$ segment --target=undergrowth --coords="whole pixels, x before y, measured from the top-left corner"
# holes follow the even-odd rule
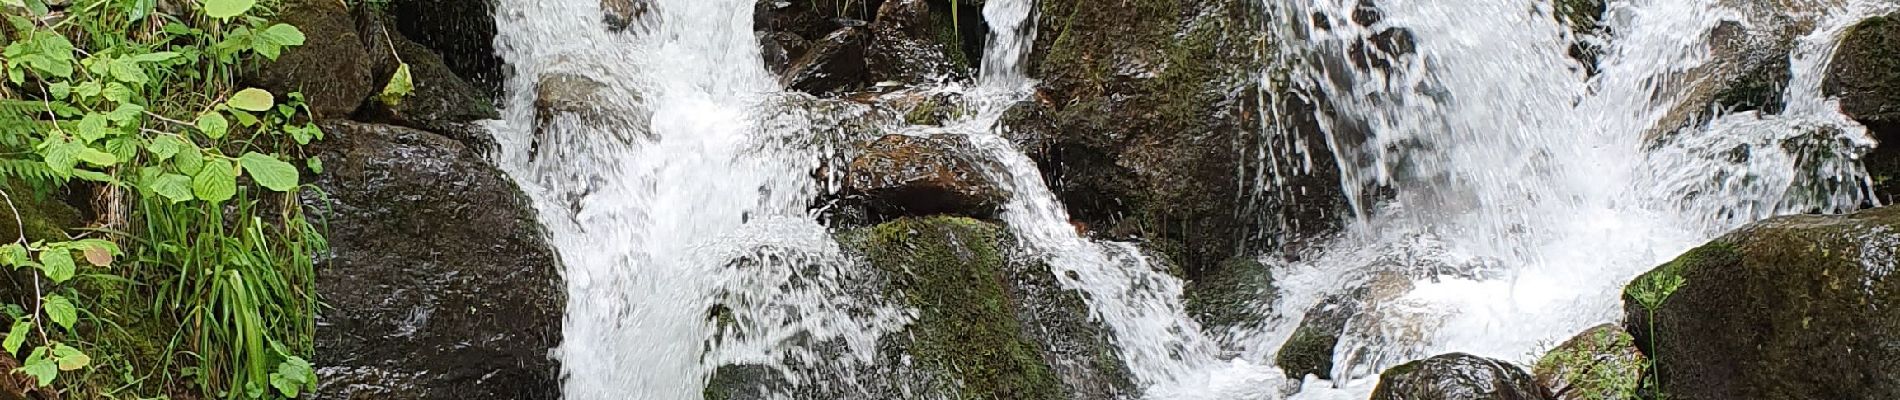
[[[34,196],[82,192],[94,221],[62,238],[0,238],[0,265],[12,267],[16,280],[31,281],[27,292],[3,294],[13,321],[3,348],[39,386],[75,398],[295,398],[315,388],[315,375],[309,362],[315,325],[312,257],[327,243],[298,202],[301,170],[321,171],[314,158],[298,166],[302,147],[322,137],[296,93],[278,97],[264,90],[238,87],[236,75],[252,63],[275,58],[286,48],[303,44],[305,37],[295,26],[268,22],[272,6],[251,0],[212,0],[163,3],[151,0],[80,0],[52,5],[39,0],[0,0],[0,45],[4,45],[4,84],[0,84],[0,179],[24,182]],[[22,211],[9,202],[0,223],[19,223]]]

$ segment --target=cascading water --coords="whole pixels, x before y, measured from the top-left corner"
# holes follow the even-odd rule
[[[1862,17],[1894,8],[1872,2],[1822,2],[1798,18],[1826,17],[1795,45],[1786,109],[1775,116],[1752,111],[1718,116],[1705,123],[1673,119],[1673,110],[1697,106],[1727,60],[1708,34],[1725,21],[1768,32],[1762,10],[1714,0],[1627,0],[1610,2],[1605,20],[1608,36],[1583,38],[1607,49],[1593,78],[1565,52],[1573,39],[1548,2],[1485,0],[1450,2],[1371,2],[1320,0],[1279,8],[1288,37],[1307,38],[1284,55],[1305,60],[1293,80],[1335,111],[1321,116],[1361,219],[1328,252],[1275,269],[1284,293],[1265,342],[1249,346],[1250,357],[1269,357],[1313,304],[1354,287],[1373,287],[1335,350],[1334,381],[1307,381],[1296,398],[1365,398],[1377,379],[1363,379],[1399,362],[1454,351],[1518,361],[1587,327],[1620,319],[1620,291],[1630,278],[1740,224],[1779,214],[1852,210],[1867,202],[1867,178],[1856,160],[1871,140],[1819,93],[1820,78],[1842,29]],[[1381,185],[1396,195],[1382,201],[1367,189]]]
[[[1328,250],[1275,268],[1281,294],[1264,327],[1216,340],[1184,312],[1181,281],[1157,269],[1134,243],[1094,242],[1078,234],[1032,161],[994,129],[1006,106],[1024,98],[1034,82],[1022,66],[1035,37],[1033,0],[990,0],[982,13],[993,30],[976,87],[965,91],[970,115],[941,127],[891,127],[908,135],[961,135],[991,164],[986,172],[1012,194],[1000,217],[1065,286],[1082,292],[1095,317],[1111,329],[1121,356],[1149,399],[1283,398],[1280,372],[1269,362],[1311,305],[1355,287],[1380,287],[1336,349],[1335,382],[1307,380],[1294,398],[1365,398],[1382,367],[1439,352],[1464,351],[1516,361],[1541,344],[1617,317],[1619,288],[1633,275],[1733,226],[1780,213],[1848,210],[1863,203],[1865,177],[1853,160],[1871,141],[1817,89],[1834,40],[1855,17],[1893,9],[1864,0],[1831,5],[1794,50],[1787,108],[1779,114],[1731,113],[1675,129],[1670,111],[1696,99],[1697,76],[1711,60],[1707,32],[1726,19],[1751,23],[1745,12],[1711,0],[1621,0],[1608,6],[1608,37],[1588,38],[1607,50],[1594,77],[1564,53],[1573,39],[1547,3],[1527,0],[1386,1],[1370,15],[1363,0],[1266,1],[1293,85],[1328,107],[1320,119],[1331,142],[1284,144],[1332,147],[1359,218]],[[817,133],[833,129],[827,116],[797,110],[802,95],[785,94],[761,64],[749,0],[657,0],[648,2],[630,31],[606,29],[598,0],[503,0],[498,11],[499,49],[512,68],[505,119],[494,124],[502,165],[531,193],[563,257],[569,300],[561,348],[565,394],[572,399],[696,399],[717,367],[740,364],[776,367],[795,385],[853,385],[855,365],[874,362],[878,337],[902,329],[912,313],[884,303],[809,210],[820,186],[810,175],[830,153]],[[564,96],[586,105],[555,110],[547,98]],[[1369,189],[1382,186],[1397,194],[1388,199]]]

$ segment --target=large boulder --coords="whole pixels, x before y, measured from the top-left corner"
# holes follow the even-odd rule
[[[1042,80],[1032,101],[1008,113],[1000,124],[1032,156],[1071,215],[1103,237],[1138,238],[1153,246],[1192,280],[1220,267],[1228,259],[1276,244],[1271,239],[1325,231],[1334,226],[1345,204],[1336,178],[1328,178],[1332,156],[1271,157],[1266,154],[1276,143],[1324,143],[1314,128],[1291,133],[1309,138],[1266,137],[1262,109],[1312,110],[1290,103],[1266,107],[1256,77],[1262,68],[1253,50],[1268,38],[1258,24],[1263,15],[1257,2],[1230,0],[1202,2],[1152,1],[1108,7],[1086,0],[1039,1],[1036,21],[1039,31],[1028,61],[1032,75]],[[1310,113],[1289,112],[1284,120],[1310,128]],[[1270,170],[1287,171],[1280,179],[1266,178]]]
[[[1875,193],[1883,203],[1891,203],[1900,199],[1900,146],[1889,145],[1900,140],[1900,13],[1866,19],[1850,28],[1842,39],[1823,84],[1824,94],[1839,97],[1842,112],[1869,128],[1869,132],[1881,143],[1864,161],[1869,171],[1875,178]]]
[[[961,46],[959,26],[965,24],[981,26],[982,20],[958,21],[959,17],[969,17],[978,14],[978,9],[950,11],[946,4],[937,4],[924,0],[888,0],[879,9],[876,20],[871,24],[872,39],[866,52],[869,76],[874,82],[891,81],[913,83],[925,83],[940,79],[953,79],[967,76],[976,64]],[[971,34],[982,34],[972,29]]]
[[[303,32],[306,38],[305,44],[285,49],[275,60],[264,63],[244,76],[246,82],[282,95],[291,92],[301,92],[311,113],[320,119],[347,118],[370,96],[381,87],[374,84],[374,66],[367,42],[358,32],[358,17],[343,2],[319,0],[289,0],[280,5],[277,22],[294,25]]]
[[[1107,329],[1091,318],[1080,293],[1062,288],[1050,267],[1021,252],[1021,245],[999,225],[963,217],[939,216],[901,219],[839,233],[838,240],[846,252],[876,273],[883,297],[914,311],[908,325],[879,339],[877,364],[854,371],[859,378],[846,388],[824,388],[826,379],[790,379],[774,368],[757,365],[728,365],[716,369],[703,397],[710,400],[872,398],[1059,399],[1106,400],[1132,398],[1137,391]]]
[[[487,93],[456,74],[436,52],[393,31],[380,28],[382,18],[370,17],[373,21],[364,24],[370,28],[362,30],[370,37],[375,81],[379,89],[393,79],[401,67],[406,65],[411,87],[410,93],[397,99],[372,99],[360,110],[358,119],[389,123],[434,132],[449,134],[474,132],[478,135],[460,135],[450,138],[466,143],[486,142],[489,135],[478,130],[463,129],[458,125],[480,120],[501,118]]]
[[[1460,353],[1451,353],[1400,365],[1386,370],[1372,395],[1371,400],[1547,400],[1553,398],[1545,388],[1539,386],[1520,368],[1507,362]]]
[[[327,306],[318,317],[315,360],[322,382],[319,399],[559,399],[558,366],[548,353],[559,341],[564,302],[556,252],[550,247],[529,203],[513,182],[464,145],[437,134],[394,126],[332,121],[321,124],[328,138],[313,147],[326,169],[313,181],[327,196],[308,196],[304,202],[328,230],[330,251],[318,259],[317,294]]]
[[[853,159],[845,170],[843,192],[845,199],[864,206],[875,216],[919,216],[939,214],[961,215],[982,218],[994,216],[1008,195],[990,179],[979,160],[966,153],[974,150],[959,136],[922,137],[902,135],[887,135],[870,143]]]
[[[1734,399],[1900,399],[1900,326],[1900,315],[1891,311],[1900,305],[1900,279],[1894,279],[1896,245],[1900,245],[1900,207],[1886,207],[1846,215],[1781,217],[1754,223],[1709,242],[1635,279],[1624,291],[1626,327],[1645,354],[1656,362],[1653,377],[1660,380],[1646,389],[1675,400]]]
[[[1362,282],[1340,293],[1327,296],[1306,310],[1299,325],[1275,355],[1275,361],[1289,379],[1299,380],[1308,375],[1330,380],[1358,378],[1354,374],[1369,368],[1375,370],[1387,361],[1380,357],[1373,357],[1369,349],[1349,345],[1343,350],[1339,344],[1351,338],[1383,341],[1395,348],[1418,344],[1423,340],[1417,315],[1395,310],[1408,309],[1399,298],[1414,288],[1413,281],[1405,275],[1391,272],[1376,272],[1365,277]],[[1342,369],[1335,365],[1341,350],[1348,351],[1352,363],[1343,367],[1348,376],[1335,376],[1334,371]],[[1398,330],[1381,324],[1392,323]]]
[[[1547,351],[1533,366],[1532,373],[1538,384],[1551,389],[1558,400],[1590,400],[1635,399],[1647,360],[1635,345],[1634,339],[1620,325],[1604,324],[1592,328]]]

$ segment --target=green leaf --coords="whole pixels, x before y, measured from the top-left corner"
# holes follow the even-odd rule
[[[256,0],[204,0],[203,9],[206,15],[213,18],[226,19],[241,15],[249,11],[256,4]]]
[[[167,51],[165,52],[159,52],[145,53],[134,55],[133,59],[138,62],[162,62],[171,60],[178,57],[180,53]]]
[[[386,85],[378,96],[379,100],[392,108],[398,106],[403,98],[410,94],[413,90],[413,86],[408,63],[401,63]]]
[[[71,371],[80,369],[90,364],[91,358],[78,349],[73,347],[60,344],[54,344],[52,352],[53,357],[57,362],[59,371]]]
[[[283,192],[289,191],[297,186],[299,178],[299,174],[295,167],[288,163],[271,156],[254,152],[248,152],[240,157],[239,164],[258,184],[274,191]]]
[[[77,309],[68,299],[60,295],[54,294],[47,294],[43,300],[42,308],[50,320],[56,324],[68,330],[72,329],[73,324],[77,322]]]
[[[62,249],[41,251],[39,259],[42,272],[55,283],[61,283],[72,278],[76,271],[75,263],[69,251]]]
[[[311,170],[314,173],[319,174],[323,174],[323,164],[320,158],[312,157],[306,160],[307,168]]]
[[[143,85],[149,80],[141,67],[133,59],[119,58],[109,62],[107,68],[113,78],[120,81],[136,85]]]
[[[74,168],[78,163],[79,148],[84,146],[69,142],[60,141],[49,146],[41,155],[44,163],[56,173],[62,176],[70,176]]]
[[[193,200],[192,178],[183,175],[167,173],[156,178],[148,184],[148,189],[176,203]]]
[[[36,378],[37,385],[42,387],[50,385],[57,376],[58,372],[57,363],[47,357],[46,352],[47,346],[42,346],[35,349],[19,370],[20,372]]]
[[[145,108],[137,104],[125,103],[120,105],[107,115],[107,119],[123,124],[134,121],[143,114]]]
[[[26,5],[24,0],[0,0],[0,6],[17,7],[24,8]]]
[[[88,142],[97,140],[106,136],[108,119],[106,115],[95,113],[89,113],[82,117],[78,124],[74,128],[74,134],[83,141]]]
[[[2,344],[7,354],[10,355],[18,354],[18,351],[28,337],[32,324],[30,320],[22,319],[16,319]]]
[[[234,196],[236,191],[236,184],[232,166],[223,161],[211,161],[207,160],[201,171],[197,173],[193,180],[193,193],[198,198],[215,203],[227,200]]]
[[[30,261],[30,255],[24,246],[17,243],[11,243],[6,245],[0,246],[0,265],[15,267],[25,266]]]
[[[182,140],[172,136],[156,136],[145,148],[160,160],[166,160],[170,159],[189,144],[182,143]]]
[[[257,37],[282,46],[294,46],[303,45],[306,39],[305,35],[296,27],[292,25],[279,23],[275,24],[256,33]]]
[[[195,123],[196,127],[208,137],[215,140],[224,137],[228,132],[229,124],[222,114],[216,111],[209,111],[199,116]]]
[[[81,147],[77,156],[81,160],[92,165],[104,167],[108,167],[117,164],[118,160],[116,156],[110,153],[99,150],[89,147]]]
[[[132,94],[132,90],[121,83],[117,82],[108,82],[100,94],[109,100],[122,103],[129,101]]]
[[[84,97],[92,97],[100,95],[103,89],[100,83],[96,81],[88,81],[78,85],[73,88],[74,92]]]
[[[117,181],[112,176],[102,172],[80,169],[76,169],[73,173],[74,177],[87,181],[112,183]]]
[[[267,91],[255,88],[247,88],[233,94],[226,104],[236,109],[250,111],[268,111],[274,104],[274,100],[272,95]]]
[[[72,87],[70,83],[65,81],[59,81],[48,86],[48,92],[54,99],[59,100],[65,99],[70,94]]]
[[[181,173],[194,176],[201,171],[205,163],[204,155],[201,150],[194,146],[186,146],[180,150],[178,154],[173,158],[174,165]]]
[[[297,398],[301,390],[301,385],[291,381],[286,377],[278,373],[274,373],[269,376],[269,380],[272,387],[276,388],[279,393],[289,398]]]

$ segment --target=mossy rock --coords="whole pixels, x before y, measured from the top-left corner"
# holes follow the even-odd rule
[[[1204,326],[1213,331],[1221,331],[1231,328],[1257,327],[1270,312],[1261,311],[1271,306],[1278,295],[1270,269],[1259,261],[1248,257],[1237,257],[1222,264],[1222,268],[1217,268],[1191,282],[1185,290],[1186,310]]]
[[[897,345],[930,375],[945,376],[930,393],[967,399],[1115,399],[1133,391],[1132,383],[1105,329],[1093,323],[1078,293],[1062,289],[1046,264],[1025,261],[1015,241],[1002,227],[970,218],[941,216],[918,218],[904,218],[843,233],[839,241],[875,269],[891,276],[890,294],[918,312],[911,326],[896,335],[907,339]]]
[[[1900,140],[1900,13],[1866,19],[1850,28],[1841,41],[1823,84],[1824,94],[1839,97],[1842,112],[1869,128],[1870,133],[1880,144],[1863,161],[1870,174],[1874,176],[1876,197],[1889,204],[1900,198],[1900,147],[1892,144]]]
[[[1547,389],[1539,386],[1520,368],[1507,362],[1461,353],[1452,353],[1411,362],[1390,368],[1380,375],[1380,381],[1372,393],[1371,400],[1547,400],[1552,398]]]
[[[1616,400],[1637,398],[1636,390],[1647,362],[1635,344],[1634,339],[1622,327],[1612,324],[1604,324],[1592,328],[1553,348],[1538,359],[1531,372],[1539,384],[1551,389],[1558,400]]]
[[[68,230],[82,226],[83,222],[79,210],[63,202],[56,191],[41,190],[21,182],[10,182],[3,183],[0,189],[4,189],[12,203],[13,210],[0,209],[0,243],[10,242],[23,236],[27,241],[62,241],[68,239]],[[19,220],[15,220],[12,214],[18,212]]]
[[[1646,356],[1656,361],[1655,382],[1646,388],[1675,400],[1734,399],[1900,399],[1900,323],[1900,315],[1891,311],[1900,305],[1900,279],[1893,279],[1900,243],[1900,207],[1887,207],[1845,215],[1780,217],[1752,224],[1716,239],[1635,279],[1624,291],[1626,327]]]
[[[320,119],[347,118],[380,86],[373,86],[373,68],[371,55],[358,31],[358,16],[342,2],[331,0],[287,0],[280,7],[277,22],[294,25],[302,31],[307,39],[303,45],[286,49],[274,60],[264,63],[245,75],[247,82],[278,94],[280,98],[291,92],[302,92],[310,112]]]

